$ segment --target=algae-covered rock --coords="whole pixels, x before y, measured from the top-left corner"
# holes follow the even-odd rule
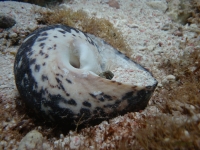
[[[191,14],[191,9],[190,0],[189,1],[187,0],[172,0],[168,2],[168,11],[167,13],[170,18],[174,21],[184,25],[186,24],[189,17],[191,17],[192,13]]]

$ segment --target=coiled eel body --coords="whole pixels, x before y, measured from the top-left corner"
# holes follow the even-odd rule
[[[157,82],[151,74],[145,69],[112,47],[103,40],[93,35],[87,34],[77,29],[68,26],[60,25],[52,25],[37,30],[28,36],[21,45],[16,56],[14,66],[14,72],[16,85],[22,99],[26,106],[42,117],[48,120],[61,122],[72,125],[81,124],[94,124],[107,119],[130,112],[137,111],[145,108],[152,94],[156,87]],[[98,75],[109,70],[114,76],[110,79],[103,78]]]

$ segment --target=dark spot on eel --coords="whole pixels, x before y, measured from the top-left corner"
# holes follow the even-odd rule
[[[83,105],[87,107],[91,107],[91,103],[90,103],[86,101],[85,102],[84,100]]]
[[[104,96],[103,94],[104,98],[111,100],[112,100],[112,97],[108,95],[104,94]]]
[[[36,41],[39,42],[43,41],[47,39],[47,37],[42,37],[44,38],[40,38]]]
[[[129,92],[128,92],[121,98],[124,100],[132,96],[133,95],[133,91]]]
[[[91,97],[96,98],[96,96],[94,94],[90,93],[89,93]]]
[[[39,35],[42,36],[47,36],[48,35],[47,32],[43,32]]]
[[[48,58],[50,56],[47,54],[45,54],[45,58]]]
[[[56,44],[54,44],[54,48],[52,49],[56,50]]]
[[[67,32],[62,30],[57,30],[60,32],[64,34]]]
[[[42,81],[48,80],[48,77],[46,75],[42,75]]]
[[[28,56],[31,56],[33,53],[34,52],[30,52],[29,51]]]
[[[74,101],[76,100],[70,99],[68,102],[68,104],[76,106],[78,104]]]
[[[51,50],[52,48],[53,47],[48,47],[47,50]]]
[[[55,78],[57,82],[58,83],[62,83],[62,81],[60,79],[56,78]]]
[[[35,65],[35,72],[39,72],[40,69],[40,65]]]
[[[100,100],[102,103],[104,101],[104,97],[102,97],[97,100]]]
[[[71,84],[72,84],[71,80],[67,79],[66,80],[67,82]]]
[[[45,43],[40,43],[39,47],[40,46],[43,50]]]
[[[41,49],[39,52],[40,55],[44,55],[43,51]]]
[[[36,60],[35,58],[30,60],[30,65],[35,64]]]

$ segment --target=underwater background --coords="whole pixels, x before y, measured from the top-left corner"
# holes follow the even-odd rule
[[[187,150],[200,149],[200,40],[200,0],[92,0],[0,0],[0,15],[7,17],[8,16],[14,20],[10,27],[4,28],[0,28],[0,150],[7,149],[19,149],[25,143],[27,147],[35,143],[35,148],[47,150],[52,149],[58,150],[67,149],[90,149],[113,150],[136,150],[140,149],[151,150]],[[105,39],[105,41],[128,56],[135,61],[149,69],[159,82],[159,83],[146,109],[138,112],[131,112],[108,121],[104,121],[96,126],[80,129],[78,122],[77,125],[78,130],[68,132],[66,128],[62,129],[61,125],[54,125],[40,120],[36,120],[36,116],[27,113],[30,111],[25,108],[19,96],[14,82],[13,67],[15,55],[20,45],[26,36],[35,30],[45,26],[54,24],[63,24],[78,28],[83,31]],[[35,5],[44,6],[48,8],[41,7]]]

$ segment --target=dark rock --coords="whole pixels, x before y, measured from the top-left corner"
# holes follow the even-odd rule
[[[9,28],[15,25],[16,23],[16,21],[12,18],[8,16],[4,15],[0,15],[0,28],[5,28],[3,29],[8,28]]]

